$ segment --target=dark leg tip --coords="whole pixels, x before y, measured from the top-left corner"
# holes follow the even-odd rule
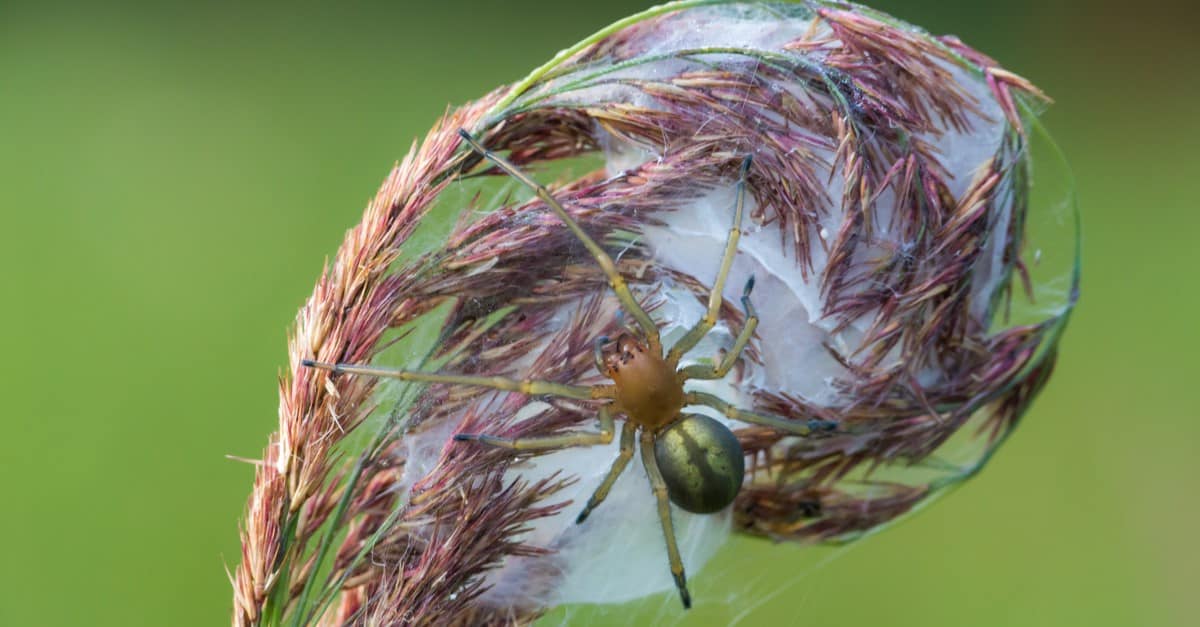
[[[315,365],[315,361],[310,359],[305,359],[301,360],[301,365],[305,367],[314,367]]]
[[[748,172],[753,160],[752,154],[747,154],[744,159],[741,167],[742,177]]]
[[[813,431],[830,432],[836,430],[838,426],[837,423],[828,420],[812,419],[808,421],[809,428]]]
[[[477,436],[473,434],[464,434],[460,433],[453,436],[453,440],[458,441],[470,441],[475,440]]]
[[[469,132],[462,128],[461,127],[458,131],[459,136],[465,140],[469,142],[473,142],[474,140],[473,136]]]
[[[582,524],[588,517],[590,513],[590,509],[586,508],[580,512],[576,519],[575,524]]]
[[[755,278],[752,274],[746,282],[741,300],[744,308],[748,315],[754,316],[752,304],[750,300],[750,296],[755,284]]]
[[[679,591],[681,601],[685,610],[690,609],[691,607],[691,598],[687,586],[685,573],[681,573],[674,575],[676,585]]]

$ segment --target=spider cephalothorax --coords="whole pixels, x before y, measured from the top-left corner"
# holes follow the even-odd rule
[[[622,335],[615,344],[614,350],[604,352],[600,371],[614,382],[616,390],[613,408],[615,412],[623,413],[631,420],[648,429],[659,429],[675,419],[684,405],[685,399],[681,381],[674,368],[660,353],[651,350],[648,346],[628,335]]]
[[[711,513],[724,509],[735,499],[744,479],[744,456],[738,440],[725,424],[703,414],[682,411],[689,406],[707,407],[731,419],[775,428],[798,437],[833,429],[835,424],[818,419],[795,420],[737,408],[715,395],[684,391],[686,381],[723,379],[735,365],[756,330],[759,319],[749,298],[755,279],[747,281],[741,300],[747,318],[732,347],[716,364],[679,367],[680,360],[714,327],[723,301],[722,293],[737,249],[744,206],[746,178],[752,160],[748,155],[742,163],[733,222],[704,317],[664,354],[658,327],[636,300],[607,252],[594,241],[544,188],[506,160],[488,151],[464,130],[459,133],[471,148],[504,172],[533,189],[588,250],[604,272],[615,295],[634,324],[614,342],[598,337],[594,347],[595,366],[613,384],[581,386],[536,380],[414,371],[349,364],[327,364],[305,359],[304,365],[341,372],[395,378],[403,380],[476,386],[540,396],[607,401],[599,406],[600,431],[515,439],[483,434],[457,434],[454,439],[519,450],[540,450],[612,443],[616,416],[624,416],[618,457],[577,518],[579,524],[606,498],[613,484],[631,460],[635,444],[639,444],[643,464],[656,498],[671,570],[685,608],[691,603],[671,518],[670,503],[690,512]]]

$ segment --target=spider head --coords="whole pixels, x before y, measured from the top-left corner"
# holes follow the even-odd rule
[[[645,356],[650,353],[646,344],[632,335],[623,333],[617,339],[602,346],[600,355],[603,366],[602,372],[608,377],[616,381],[623,375],[639,368],[639,364],[645,361]]]

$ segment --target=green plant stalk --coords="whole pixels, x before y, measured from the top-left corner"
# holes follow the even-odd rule
[[[599,41],[627,27],[650,18],[683,9],[708,5],[727,4],[731,0],[684,0],[655,6],[617,21],[575,44],[558,52],[552,59],[537,68],[518,83],[494,106],[493,111],[502,111],[517,98],[558,66],[579,52]]]

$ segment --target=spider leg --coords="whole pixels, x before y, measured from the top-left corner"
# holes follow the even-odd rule
[[[685,610],[691,607],[691,599],[687,588],[686,577],[673,529],[667,485],[657,465],[655,454],[654,435],[652,431],[642,431],[640,442],[641,454],[644,466],[652,486],[658,505],[658,511],[666,543],[671,570]]]
[[[333,364],[305,359],[300,363],[307,367],[328,370],[338,373],[345,373],[428,383],[445,383],[490,388],[505,391],[518,392],[533,396],[554,396],[582,400],[590,400],[613,397],[614,393],[612,386],[599,385],[589,386],[578,386],[539,380],[527,379],[521,380],[495,376],[485,376],[463,375],[435,372],[426,372],[343,363]]]
[[[576,524],[580,524],[588,517],[591,512],[605,500],[616,480],[626,468],[633,454],[636,434],[636,426],[628,421],[623,424],[620,439],[620,451],[618,456],[614,461],[608,474],[589,499],[584,508],[577,517]]]
[[[714,395],[705,393],[692,391],[687,393],[685,402],[690,405],[702,405],[715,409],[731,419],[753,424],[771,427],[783,432],[800,436],[807,436],[817,432],[830,432],[837,428],[837,423],[815,418],[801,421],[793,420],[778,416],[740,409]]]
[[[622,276],[618,273],[614,262],[607,252],[589,236],[545,187],[535,181],[511,163],[483,147],[473,136],[464,129],[460,129],[459,134],[475,151],[512,177],[534,191],[539,198],[548,205],[551,209],[585,247],[601,268],[608,280],[610,288],[614,291],[623,308],[631,314],[644,334],[652,350],[661,352],[661,343],[658,328],[648,314],[637,302]]]
[[[667,359],[670,364],[677,364],[681,357],[699,342],[717,322],[720,308],[723,302],[723,289],[736,254],[741,232],[741,226],[744,209],[746,179],[752,159],[748,154],[742,163],[740,176],[737,186],[735,209],[733,224],[728,233],[726,244],[719,270],[710,292],[706,314],[670,349]]]
[[[454,441],[476,441],[484,445],[517,450],[541,450],[563,448],[577,446],[587,446],[612,443],[614,428],[614,422],[608,406],[599,408],[600,432],[576,432],[553,436],[511,438],[482,434],[455,434]]]
[[[751,276],[745,286],[742,298],[742,303],[746,313],[745,323],[736,339],[733,347],[716,367],[698,364],[686,367],[682,370],[683,380],[691,379],[710,380],[723,378],[734,366],[747,345],[757,327],[759,320],[755,309],[750,299],[750,293],[754,286],[754,277]]]

